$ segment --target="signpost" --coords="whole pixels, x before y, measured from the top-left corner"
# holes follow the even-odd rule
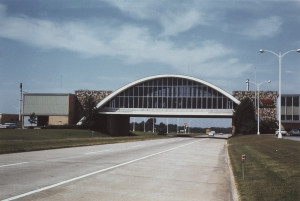
[[[246,154],[242,154],[241,156],[242,164],[242,177],[244,181],[244,165],[246,158]]]
[[[184,124],[184,131],[186,135],[187,125],[189,124],[185,123]]]

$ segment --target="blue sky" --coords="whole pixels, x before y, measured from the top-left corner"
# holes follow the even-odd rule
[[[261,90],[278,90],[278,58],[269,53],[259,54],[258,49],[264,49],[271,50],[278,53],[300,48],[300,1],[276,0],[190,0],[183,1],[175,0],[150,0],[146,1],[122,0],[0,0],[0,113],[16,113],[18,108],[19,90],[19,82],[23,83],[24,91],[28,92],[57,93],[73,93],[78,89],[115,90],[132,81],[148,76],[160,74],[182,74],[195,77],[212,83],[230,93],[234,90],[245,90],[245,79],[254,80],[254,69],[256,66],[257,82],[272,80],[271,84],[262,86]],[[283,58],[282,83],[282,93],[300,93],[300,54],[292,52]]]

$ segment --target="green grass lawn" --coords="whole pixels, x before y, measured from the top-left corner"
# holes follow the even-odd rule
[[[155,134],[151,133],[136,132],[131,135],[132,136],[113,137],[103,133],[94,131],[78,129],[27,129],[23,130],[19,129],[0,129],[0,154],[27,151],[40,150],[58,148],[95,145],[104,144],[125,142],[132,141],[166,138],[168,136],[159,136]]]
[[[229,153],[235,179],[238,185],[241,201],[293,201],[300,200],[300,151],[300,142],[282,139],[277,139],[272,136],[256,135],[247,135],[243,136],[239,136],[229,139]],[[241,155],[246,153],[246,162],[244,163],[245,171],[245,180],[242,179],[242,172]]]

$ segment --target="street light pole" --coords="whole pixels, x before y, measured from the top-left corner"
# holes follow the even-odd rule
[[[155,118],[153,116],[153,134],[155,131],[155,125],[154,120]]]
[[[260,49],[259,52],[261,53],[268,52],[278,57],[279,61],[279,95],[278,106],[279,104],[278,108],[279,110],[278,114],[279,124],[279,129],[278,138],[282,138],[281,127],[281,69],[282,57],[283,57],[287,54],[291,52],[298,52],[299,54],[300,50],[300,49],[294,50],[290,50],[284,53],[283,54],[279,53],[278,54],[272,51],[268,50],[264,50]]]
[[[22,87],[22,83],[20,83],[20,98],[19,113],[19,122],[21,122],[22,118],[21,120],[22,116],[22,105],[23,93],[22,95],[23,92]]]
[[[133,125],[133,133],[135,130],[135,118],[134,116]]]
[[[168,118],[167,119],[167,134],[169,133],[169,129],[168,126],[169,128]]]
[[[260,106],[259,108],[260,98],[260,85],[262,85],[264,83],[271,83],[271,80],[267,80],[269,81],[264,81],[258,84],[255,82],[249,81],[252,83],[256,85],[256,89],[258,92],[258,97],[257,106],[258,110],[257,117],[257,135],[260,135],[260,108],[259,110]]]
[[[256,93],[256,89],[255,91],[255,113],[257,108],[256,107],[257,106],[256,101],[257,94]],[[254,78],[254,82],[257,83],[256,76],[256,67],[254,67],[255,73]]]
[[[144,120],[144,132],[146,132],[145,129],[145,117]]]

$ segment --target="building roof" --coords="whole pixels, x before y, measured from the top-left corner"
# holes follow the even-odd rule
[[[64,96],[73,95],[75,94],[67,93],[24,93],[24,96]]]

